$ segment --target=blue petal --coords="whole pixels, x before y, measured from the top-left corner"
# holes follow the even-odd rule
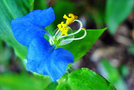
[[[45,27],[49,25],[55,20],[55,16],[54,11],[52,7],[42,10],[35,10],[30,12],[27,16],[31,22],[35,25]]]
[[[45,32],[44,27],[48,26],[50,24],[54,21],[55,17],[53,9],[50,6],[50,8],[42,10],[36,10],[32,11],[28,14],[25,16],[12,20],[11,25],[12,30],[15,37],[17,41],[24,45],[24,46],[28,46],[33,39],[39,37],[44,37]]]
[[[49,63],[48,66],[49,68],[50,66],[49,70],[50,74],[49,75],[53,81],[55,81],[61,77],[62,76],[63,76],[66,71],[66,68],[69,63],[73,63],[74,61],[74,57],[72,53],[67,50],[62,48],[57,48],[59,49],[55,49],[52,53],[51,58],[51,62],[50,63],[48,62]]]
[[[19,19],[17,20],[12,21],[12,29],[14,36],[18,42],[25,46],[28,46],[33,39],[39,37],[43,37],[45,33],[45,31],[41,28],[37,26],[36,26],[29,22],[24,19],[24,20]]]
[[[40,38],[36,39],[34,39],[29,46],[28,50],[27,63],[26,65],[28,70],[32,72],[34,72],[45,75],[49,75],[53,81],[55,81],[61,77],[66,72],[66,68],[68,64],[68,63],[72,63],[74,59],[73,55],[68,50],[60,48],[56,49],[55,50],[53,46],[50,46],[49,42],[47,40]]]
[[[36,72],[42,74],[46,74],[45,70],[43,71],[39,69],[43,69],[41,68],[45,69],[46,68],[44,67],[40,68],[41,65],[42,67],[42,63],[44,66],[46,66],[46,61],[45,61],[49,56],[52,49],[53,51],[53,47],[51,46],[50,45],[48,41],[46,39],[42,38],[37,38],[35,39],[30,43],[27,54],[27,64],[26,65],[28,70],[32,72]]]

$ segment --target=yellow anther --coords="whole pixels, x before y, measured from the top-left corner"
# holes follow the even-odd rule
[[[70,28],[71,27],[68,27],[64,28],[64,29],[61,33],[61,35],[67,35]]]
[[[81,28],[81,29],[86,30],[86,28],[82,27]]]
[[[68,25],[63,23],[65,22],[60,22],[62,23],[57,25],[57,26],[60,31],[62,31],[61,34],[62,35],[67,35],[68,31],[70,28],[71,27],[66,26]]]
[[[61,32],[62,31],[65,30],[63,29],[67,27],[66,23],[65,25],[64,22],[61,22],[62,23],[57,25],[57,26]]]
[[[71,24],[74,20],[78,18],[78,17],[71,13],[70,12],[68,16],[66,15],[63,16],[64,19],[66,19],[66,23],[67,25]]]
[[[64,19],[66,19],[66,23],[62,22],[61,23],[57,25],[58,29],[59,29],[58,32],[61,31],[61,35],[67,35],[70,28],[68,25],[72,23],[76,18],[77,20],[77,16],[73,15],[75,14],[70,13],[68,16],[66,15],[63,16]]]

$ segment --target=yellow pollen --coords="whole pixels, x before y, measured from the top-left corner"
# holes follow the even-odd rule
[[[61,35],[67,35],[70,28],[71,27],[68,27],[64,28],[64,29],[61,33]]]
[[[61,22],[61,24],[58,24],[57,27],[58,27],[61,32],[62,30],[61,35],[67,35],[70,28],[71,27],[66,26],[68,25],[63,23],[65,22]]]
[[[71,13],[70,12],[68,16],[66,15],[63,16],[64,19],[66,19],[66,23],[62,22],[61,23],[57,25],[58,29],[57,33],[58,32],[61,31],[61,33],[59,34],[63,35],[67,35],[69,30],[70,29],[71,29],[68,25],[72,23],[74,20],[78,18],[78,17]]]
[[[66,19],[66,23],[67,25],[71,24],[74,20],[78,18],[78,16],[73,15],[75,14],[69,13],[68,17],[67,15],[64,15],[63,18]]]
[[[81,29],[86,30],[86,28],[82,27],[81,28]]]

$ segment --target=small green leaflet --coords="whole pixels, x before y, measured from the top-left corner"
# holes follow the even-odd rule
[[[57,90],[115,90],[115,89],[108,81],[98,74],[94,72],[93,71],[86,68],[81,68],[83,69],[79,69],[72,72],[68,74],[67,74],[64,76],[59,80],[59,84],[56,89]]]
[[[106,23],[109,28],[111,33],[113,34],[117,31],[116,30],[121,23],[125,20],[130,13],[134,7],[134,1],[132,0],[107,0],[106,9]]]

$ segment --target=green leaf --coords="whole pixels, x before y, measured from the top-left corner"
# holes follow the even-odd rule
[[[118,71],[116,67],[115,68],[112,64],[111,65],[109,61],[108,63],[108,60],[103,58],[100,63],[99,67],[98,67],[100,70],[102,74],[103,76],[104,74],[104,77],[112,83],[114,83],[118,80],[120,76]]]
[[[105,28],[103,29],[87,29],[87,35],[84,39],[73,41],[72,43],[62,46],[60,46],[60,48],[64,48],[68,50],[74,55],[75,61],[79,60],[79,59],[85,55],[96,41],[100,36],[101,34],[102,36],[102,33],[107,29]],[[81,32],[76,36],[81,36],[84,34]]]
[[[25,59],[26,58],[27,48],[18,43],[14,37],[11,29],[10,24],[11,20],[25,15],[31,10],[31,5],[33,1],[34,0],[0,0],[0,16],[1,14],[0,23],[0,39],[3,40],[12,46],[15,50],[16,54],[22,58],[23,59]]]
[[[12,73],[8,74],[4,74],[0,75],[1,79],[0,77],[0,87],[4,88],[2,89],[5,90],[24,90],[22,89],[27,90],[44,90],[51,82],[50,78],[47,77],[43,80],[40,79],[26,74],[15,74]]]
[[[79,69],[75,71],[71,72],[71,73],[64,76],[59,80],[59,84],[56,89],[57,90],[115,90],[115,89],[108,81],[98,74],[86,68],[81,68],[83,69]]]
[[[119,25],[125,20],[130,13],[134,7],[134,3],[133,0],[107,0],[106,11],[106,23],[109,28],[111,33],[114,34]]]
[[[127,85],[123,78],[121,77],[119,78],[118,78],[117,82],[113,85],[115,86],[117,90],[128,90]]]
[[[111,65],[109,61],[108,63],[108,60],[103,58],[101,61],[101,64],[100,62],[98,69],[99,67],[99,70],[102,75],[103,76],[110,82],[113,84],[115,85],[113,86],[115,86],[117,90],[127,90],[127,87],[125,82],[122,77],[119,73],[118,69],[114,66],[112,64]],[[127,74],[127,72],[125,69],[125,74]],[[123,72],[124,74],[124,71]]]

